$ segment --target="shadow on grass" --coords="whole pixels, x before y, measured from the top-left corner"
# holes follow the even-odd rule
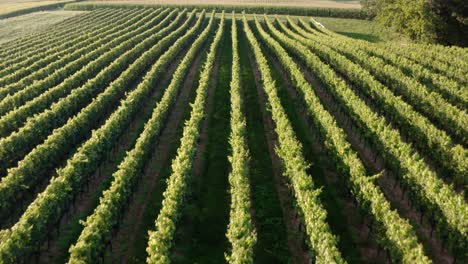
[[[383,40],[379,37],[375,35],[369,34],[360,33],[350,32],[336,32],[336,33],[349,37],[356,39],[366,40],[367,41],[375,43],[382,42]]]

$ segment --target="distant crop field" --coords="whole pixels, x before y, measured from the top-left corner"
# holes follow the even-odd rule
[[[48,5],[60,3],[71,2],[68,0],[53,0],[51,1],[47,0],[43,1],[41,0],[37,1],[29,0],[4,0],[0,1],[0,15],[1,15],[25,9],[36,7],[46,6]]]
[[[468,153],[468,49],[433,45],[386,43],[376,44],[330,30],[328,26],[333,20],[318,21],[311,17],[244,14],[196,8],[88,5],[89,10],[69,17],[38,33],[28,35],[0,44],[0,263],[150,263],[265,263],[336,264],[349,263],[467,263],[468,215],[467,195]]]
[[[205,4],[214,5],[218,4],[233,5],[252,5],[257,6],[261,5],[274,6],[294,6],[315,7],[338,8],[361,8],[360,1],[356,0],[293,0],[289,1],[285,0],[96,0],[95,2],[108,2],[121,3],[125,2],[130,3],[162,4]]]

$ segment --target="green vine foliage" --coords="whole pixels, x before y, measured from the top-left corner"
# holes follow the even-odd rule
[[[188,186],[187,181],[190,176],[196,151],[198,146],[198,141],[200,134],[200,128],[202,121],[205,116],[205,106],[206,96],[210,81],[210,76],[212,72],[217,50],[224,31],[224,25],[225,21],[223,13],[214,39],[210,46],[208,55],[200,76],[199,83],[197,88],[195,101],[192,105],[192,110],[190,116],[184,127],[180,145],[178,149],[176,158],[172,161],[172,173],[168,181],[167,187],[163,195],[162,207],[155,222],[155,231],[149,231],[149,238],[148,245],[146,250],[148,254],[147,263],[154,264],[170,263],[170,255],[177,224]],[[192,50],[187,54],[186,58],[195,57],[198,50],[210,34],[214,23],[214,13],[213,11],[209,24],[192,46],[198,48]],[[181,74],[191,65],[186,61],[182,61],[174,76],[182,81],[184,74]]]
[[[257,27],[260,34],[270,48],[274,52],[293,80],[294,85],[301,95],[307,106],[308,112],[321,134],[326,146],[343,173],[349,176],[347,180],[349,187],[362,209],[366,212],[375,220],[376,228],[372,229],[380,246],[388,250],[393,260],[397,262],[410,263],[430,263],[430,260],[426,257],[413,229],[408,222],[400,217],[396,211],[391,209],[391,205],[386,199],[382,191],[375,185],[374,180],[377,176],[367,176],[364,165],[347,140],[345,132],[340,128],[330,113],[325,110],[313,88],[305,78],[300,68],[288,54],[287,50],[281,46],[280,42],[289,49],[293,47],[296,51],[304,48],[296,43],[291,39],[277,31],[269,20],[265,18],[269,30],[278,40],[273,39],[262,27],[257,20]]]
[[[346,39],[338,37],[339,41],[331,41],[333,38],[322,37],[317,35],[309,34],[298,26],[292,21],[288,19],[288,24],[296,31],[302,35],[295,34],[290,31],[287,32],[297,40],[302,40],[305,45],[314,50],[321,59],[330,63],[335,70],[348,78],[361,89],[364,93],[377,102],[377,107],[391,117],[391,121],[395,122],[401,130],[413,136],[411,138],[415,145],[427,153],[440,164],[453,173],[452,180],[459,185],[462,186],[468,183],[468,153],[464,147],[455,143],[452,139],[445,131],[438,128],[425,116],[416,111],[411,104],[407,103],[400,97],[394,94],[391,90],[376,79],[377,78],[365,69],[369,67],[361,65],[369,65],[374,69],[386,67],[384,61],[366,54],[362,49],[366,49],[358,44],[353,42],[349,43]],[[398,71],[395,67],[392,71]],[[407,89],[416,89],[407,87]]]
[[[400,179],[412,192],[422,206],[436,215],[435,220],[437,224],[437,229],[446,236],[449,248],[463,249],[466,242],[468,229],[466,225],[468,214],[468,209],[463,196],[455,192],[452,187],[444,183],[428,166],[420,155],[414,151],[411,145],[402,141],[399,131],[389,125],[362,100],[356,95],[343,78],[339,77],[331,67],[320,60],[316,55],[309,51],[305,44],[308,40],[298,40],[288,37],[294,35],[279,21],[280,26],[288,33],[288,36],[276,30],[271,26],[271,30],[279,40],[289,39],[288,49],[300,58],[317,76],[329,89],[334,98],[347,110],[350,116],[358,125],[361,135],[374,144],[378,151],[392,168],[396,170]]]
[[[116,111],[108,118],[103,126],[94,131],[90,139],[85,142],[67,162],[66,166],[57,171],[57,176],[53,178],[47,187],[26,210],[18,221],[7,233],[8,239],[0,244],[0,263],[16,263],[36,250],[47,237],[47,231],[59,221],[63,213],[69,205],[73,198],[77,194],[111,149],[114,142],[121,135],[151,91],[157,78],[177,55],[173,50],[170,56],[161,57],[165,61],[160,61],[146,79],[152,83],[147,83],[130,92],[122,102]],[[97,107],[106,107],[105,100],[119,96],[119,90],[125,91],[127,84],[126,82],[139,72],[140,67],[152,63],[151,58],[175,42],[188,27],[195,18],[195,9],[179,28],[166,36],[148,50],[117,79],[111,85],[104,93],[97,97],[89,107],[84,109],[73,119],[69,121],[67,125],[55,131],[49,139],[58,143],[52,144],[38,153],[47,154],[53,146],[64,145],[66,141],[75,134],[74,127],[85,121],[103,110]],[[199,26],[204,17],[202,13],[195,26]],[[182,11],[181,17],[185,17],[186,11]],[[12,180],[21,181],[21,179],[11,178]]]
[[[284,168],[284,174],[288,179],[292,186],[297,205],[303,220],[308,238],[307,241],[316,263],[346,263],[337,247],[337,238],[332,234],[329,226],[326,220],[327,214],[320,201],[319,197],[321,190],[315,187],[311,176],[307,174],[306,170],[308,166],[302,154],[302,145],[296,137],[292,127],[278,96],[277,89],[272,77],[267,60],[263,54],[261,47],[250,28],[244,13],[243,21],[244,30],[255,57],[260,72],[262,77],[263,87],[267,95],[271,110],[272,118],[276,125],[275,130],[278,136],[278,145],[276,148],[276,152],[282,161]]]
[[[246,120],[242,108],[243,103],[240,82],[240,63],[238,45],[238,32],[235,14],[233,12],[232,19],[231,35],[233,55],[232,76],[230,87],[231,100],[231,132],[229,141],[232,149],[232,153],[229,159],[232,168],[229,177],[231,200],[230,219],[227,233],[226,235],[230,242],[232,247],[230,253],[226,253],[226,258],[229,263],[234,264],[249,264],[254,262],[254,247],[257,238],[252,221],[251,210],[249,174],[249,156],[246,139]]]
[[[70,258],[69,263],[88,263],[97,258],[102,254],[103,246],[109,242],[112,229],[117,222],[128,199],[131,195],[135,184],[139,178],[147,160],[150,158],[158,137],[161,131],[170,109],[174,103],[176,96],[188,69],[185,65],[189,65],[193,62],[194,56],[199,49],[202,42],[196,40],[186,56],[181,62],[185,66],[180,66],[162,97],[161,101],[157,102],[151,117],[145,125],[143,132],[139,135],[134,148],[128,152],[125,158],[119,166],[119,168],[113,175],[114,180],[109,188],[104,192],[99,205],[91,216],[89,216],[84,224],[85,227],[77,241],[70,249]],[[164,70],[164,66],[177,54],[186,46],[189,41],[195,37],[196,33],[200,30],[203,19],[200,19],[194,27],[188,31],[174,43],[171,47],[158,61],[148,73],[144,81],[139,84],[139,88],[150,89]]]

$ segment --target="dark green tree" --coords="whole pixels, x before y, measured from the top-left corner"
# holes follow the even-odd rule
[[[437,19],[435,15],[429,7],[429,3],[425,0],[365,0],[363,2],[364,8],[374,15],[376,20],[385,26],[391,28],[397,32],[401,33],[418,42],[435,42],[436,40],[435,20]]]
[[[432,43],[435,42],[443,44],[467,46],[468,37],[468,1],[464,0],[361,0],[364,9],[381,24],[407,36],[416,41]]]
[[[468,46],[468,1],[464,0],[433,0],[430,2],[433,12],[438,16],[438,24],[436,28],[438,43],[453,45]]]

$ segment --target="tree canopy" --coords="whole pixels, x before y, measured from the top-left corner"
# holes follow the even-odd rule
[[[463,0],[362,0],[361,2],[365,10],[380,23],[387,27],[393,28],[396,31],[405,35],[418,42],[437,43],[445,44],[467,46],[468,24],[468,3]]]

